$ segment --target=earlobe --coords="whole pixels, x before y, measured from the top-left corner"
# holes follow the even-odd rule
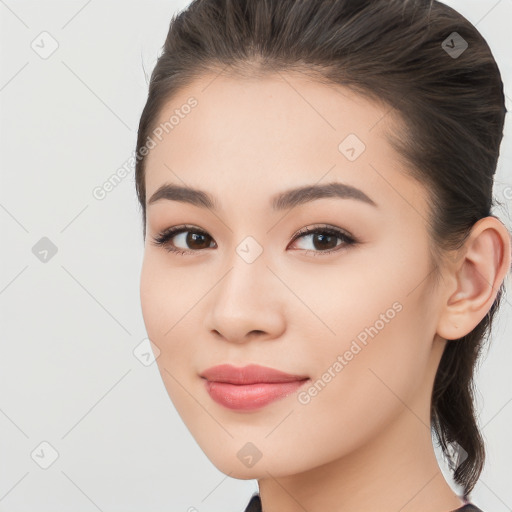
[[[458,339],[470,333],[487,314],[495,300],[501,285],[510,269],[511,261],[511,237],[505,226],[496,217],[488,216],[478,221],[473,227],[471,233],[460,251],[464,256],[451,269],[453,279],[449,281],[454,284],[447,291],[447,298],[440,315],[437,333],[445,339]]]

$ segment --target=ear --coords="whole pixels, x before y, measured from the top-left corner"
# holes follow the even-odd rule
[[[446,300],[441,309],[437,330],[438,335],[448,340],[461,338],[471,332],[487,314],[493,304],[502,283],[510,270],[511,260],[511,237],[506,227],[496,217],[488,216],[476,222],[463,247],[458,251],[461,256],[457,261],[453,261],[450,268],[450,274],[452,278],[444,281],[449,284],[446,289]]]

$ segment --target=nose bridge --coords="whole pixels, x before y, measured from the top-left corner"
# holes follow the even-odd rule
[[[252,236],[246,236],[234,249],[233,254],[226,260],[226,266],[230,266],[227,274],[219,285],[219,299],[225,303],[233,303],[241,306],[245,303],[260,303],[260,295],[265,294],[265,286],[269,286],[268,278],[267,274],[271,273],[267,267],[266,252],[261,244]]]
[[[279,283],[267,267],[266,252],[261,244],[252,236],[246,236],[234,249],[232,254],[226,257],[225,270],[212,295],[209,302],[208,329],[217,331],[227,339],[243,341],[248,333],[255,330],[269,333],[274,332],[282,327],[282,317],[277,294],[274,289]]]

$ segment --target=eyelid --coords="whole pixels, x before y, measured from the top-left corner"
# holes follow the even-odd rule
[[[300,229],[292,236],[292,240],[304,235],[313,233],[318,232],[331,232],[337,235],[342,235],[347,238],[355,240],[355,237],[345,230],[341,228],[327,224],[316,224],[314,225],[305,227]]]

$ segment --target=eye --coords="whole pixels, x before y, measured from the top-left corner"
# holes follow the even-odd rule
[[[159,233],[153,240],[154,245],[163,247],[169,252],[181,255],[192,254],[206,248],[211,248],[210,243],[215,243],[210,235],[204,231],[194,226],[184,225],[169,228]],[[357,243],[356,239],[347,233],[337,228],[329,226],[320,226],[312,228],[305,228],[299,231],[293,238],[292,243],[301,238],[310,238],[312,249],[301,247],[308,253],[312,252],[316,256],[322,254],[327,254],[338,251],[346,247]],[[341,239],[341,244],[336,241]],[[179,247],[180,244],[185,247]]]
[[[312,250],[306,247],[301,247],[308,253],[312,252],[314,256],[333,253],[339,251],[345,247],[353,245],[357,243],[356,239],[347,233],[337,228],[326,226],[321,227],[305,228],[299,231],[295,236],[293,241],[303,238],[309,238],[310,244],[305,244],[313,248]],[[342,240],[339,244],[336,239]]]
[[[158,236],[153,238],[153,244],[159,246],[165,247],[167,251],[182,255],[196,252],[201,249],[204,249],[209,240],[214,240],[207,233],[193,226],[183,225],[185,226],[175,226],[162,231]],[[186,245],[184,249],[178,247],[170,241],[174,238],[176,238],[178,244]],[[193,250],[188,250],[187,245],[193,248]]]

